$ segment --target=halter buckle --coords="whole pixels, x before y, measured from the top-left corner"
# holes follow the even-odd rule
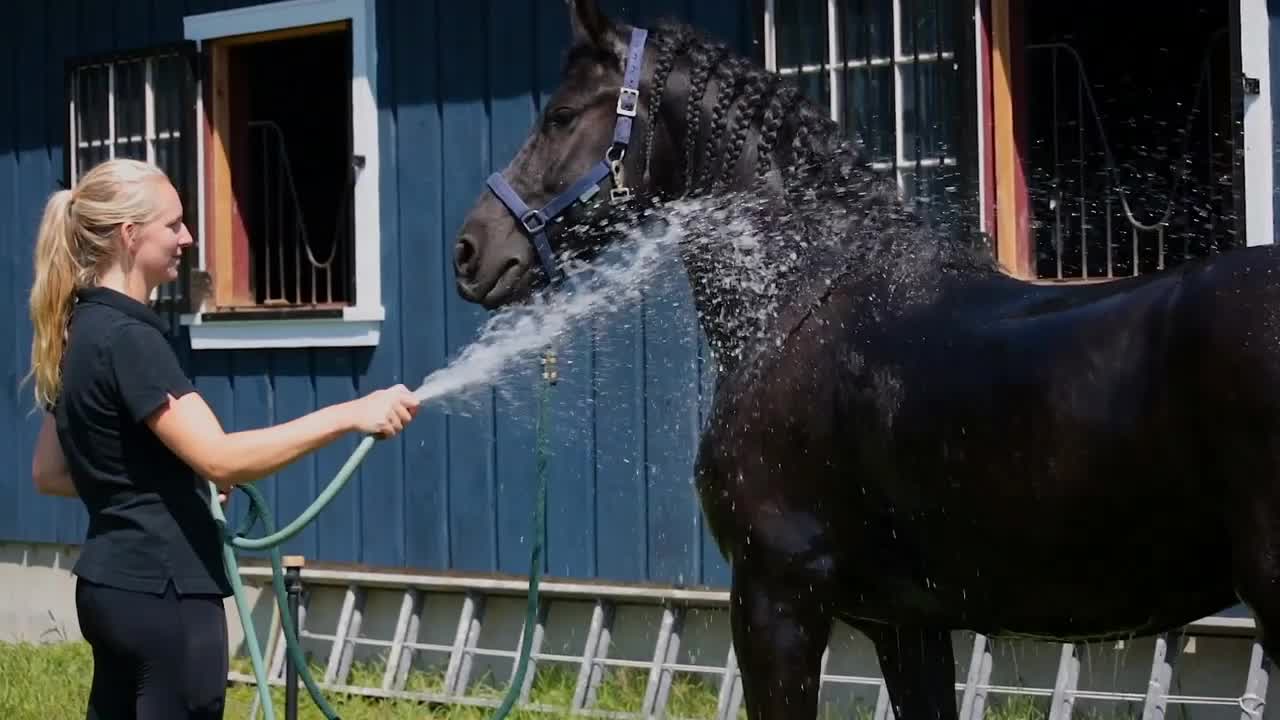
[[[619,96],[616,110],[616,114],[632,118],[636,117],[639,103],[639,90],[630,88],[624,86],[619,88]]]
[[[530,210],[520,217],[520,222],[527,232],[531,234],[536,234],[542,231],[547,224],[547,220],[539,210]]]

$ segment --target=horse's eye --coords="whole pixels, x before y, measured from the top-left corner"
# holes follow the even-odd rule
[[[576,117],[576,113],[572,108],[566,107],[556,107],[548,115],[547,122],[549,129],[564,129],[572,125]]]

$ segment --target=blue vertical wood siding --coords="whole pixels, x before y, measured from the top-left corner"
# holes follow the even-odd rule
[[[16,296],[17,276],[30,273],[27,269],[18,269],[11,259],[17,244],[20,224],[17,217],[16,193],[17,181],[16,125],[17,111],[0,112],[0,301],[12,309],[0,318],[0,349],[13,342],[17,324],[23,321],[23,315],[16,309],[23,307]],[[20,403],[19,383],[28,365],[19,355],[16,344],[7,352],[0,350],[0,375],[4,385],[0,390],[0,432],[6,440],[0,452],[11,455],[5,459],[4,467],[23,469],[23,458],[12,439],[16,439],[22,411],[29,403]],[[4,501],[0,503],[0,534],[7,537],[16,537],[22,534],[21,518],[23,506],[32,502],[26,494],[26,473],[13,472],[11,478],[6,477],[3,493]],[[16,109],[16,76],[17,58],[15,38],[16,30],[11,17],[0,23],[0,106]]]
[[[451,239],[490,174],[514,155],[556,82],[570,30],[562,4],[536,0],[378,0],[377,8],[382,196],[382,284],[387,317],[378,348],[192,352],[181,326],[172,318],[176,347],[195,383],[229,431],[273,424],[398,382],[413,387],[469,343],[486,316],[482,308],[462,302],[453,290]],[[675,273],[647,292],[645,304],[576,330],[559,351],[560,376],[548,410],[551,457],[546,572],[566,577],[724,585],[728,571],[704,527],[692,484],[692,464],[711,382],[683,274]],[[183,15],[256,4],[223,0],[88,0],[59,3],[19,0],[0,9],[0,106],[17,110],[0,112],[0,290],[10,310],[0,316],[1,357],[0,459],[10,471],[0,476],[0,540],[79,543],[86,527],[79,502],[39,497],[30,486],[29,466],[39,417],[31,412],[31,385],[19,385],[28,368],[31,328],[26,312],[35,232],[45,199],[62,178],[67,113],[63,73],[67,57],[138,48],[181,40]],[[474,413],[448,415],[430,408],[396,441],[377,444],[343,494],[285,549],[322,561],[454,571],[524,573],[528,563],[539,367],[513,369],[508,392],[491,392]],[[751,50],[752,0],[662,0],[633,15],[634,2],[604,2],[606,9],[642,23],[667,15],[686,18],[741,50]],[[282,523],[302,510],[337,471],[358,440],[349,436],[259,483]],[[235,496],[232,512],[243,512],[243,498]]]

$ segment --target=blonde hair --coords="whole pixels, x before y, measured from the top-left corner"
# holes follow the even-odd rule
[[[157,180],[169,181],[164,172],[154,164],[126,158],[118,158],[102,162],[87,172],[73,189],[57,191],[49,197],[39,226],[34,255],[34,280],[29,297],[29,312],[33,325],[30,378],[35,377],[34,395],[38,407],[49,407],[55,402],[61,389],[61,363],[67,340],[66,333],[76,290],[94,285],[103,271],[111,266],[120,247],[118,230],[126,222],[147,223],[157,214],[156,195],[148,183]]]

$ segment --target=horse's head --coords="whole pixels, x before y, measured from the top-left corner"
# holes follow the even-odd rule
[[[559,83],[519,151],[502,171],[494,174],[461,226],[453,251],[457,289],[462,298],[492,309],[524,298],[540,287],[559,278],[565,259],[586,260],[619,236],[617,225],[644,225],[648,203],[680,197],[709,197],[742,213],[744,201],[763,214],[788,218],[815,204],[860,202],[877,196],[865,165],[823,108],[806,100],[796,85],[680,23],[663,23],[651,32],[608,19],[593,0],[566,0],[573,38]],[[713,247],[703,252],[712,273],[720,266]],[[825,205],[808,213],[815,218],[840,216]],[[782,198],[788,207],[777,214],[770,203]],[[777,245],[777,253],[793,257],[795,248]],[[697,234],[686,225],[685,235]]]
[[[640,100],[647,93],[650,78],[644,72],[646,50],[653,45],[647,31],[615,23],[600,11],[595,0],[568,0],[574,43],[566,59],[562,78],[521,149],[504,170],[490,177],[487,188],[466,218],[456,241],[454,259],[457,287],[462,298],[492,308],[520,299],[558,274],[557,254],[588,255],[607,240],[600,233],[570,232],[571,228],[605,215],[610,207],[629,202],[632,195],[646,188],[645,173],[664,171],[645,162],[653,147],[669,141],[649,132],[648,116],[655,109]]]

